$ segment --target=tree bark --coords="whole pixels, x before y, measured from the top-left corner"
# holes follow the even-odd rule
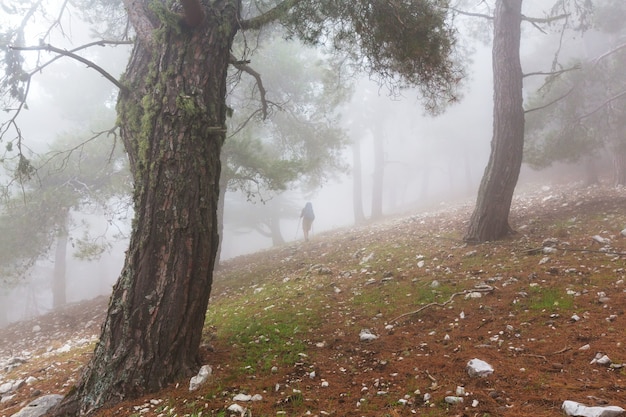
[[[521,9],[522,0],[497,0],[494,18],[493,65],[494,87],[494,120],[490,159],[484,173],[479,189],[476,206],[471,218],[465,240],[472,242],[481,242],[497,240],[505,237],[512,232],[508,219],[513,195],[518,179],[522,163],[524,135],[523,85],[520,59]]]
[[[226,97],[226,78],[231,48],[239,16],[239,0],[216,0],[205,4],[207,17],[194,31],[168,22],[152,33],[153,43],[139,40],[135,45],[124,80],[128,90],[119,94],[118,109],[122,138],[128,154],[135,187],[134,195],[135,217],[124,267],[114,288],[99,342],[77,385],[55,411],[55,415],[89,414],[103,406],[110,406],[124,399],[159,390],[178,378],[190,376],[198,367],[198,353],[212,281],[214,262],[218,246],[217,219],[221,148],[225,137]]]

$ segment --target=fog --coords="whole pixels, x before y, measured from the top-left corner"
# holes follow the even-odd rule
[[[339,108],[337,123],[347,136],[349,143],[359,142],[360,148],[363,208],[366,219],[372,215],[376,135],[382,135],[384,153],[383,212],[384,216],[435,210],[460,203],[473,204],[489,155],[492,135],[493,87],[490,46],[474,40],[463,31],[464,43],[474,49],[467,61],[467,76],[461,100],[436,117],[425,115],[416,91],[406,90],[399,96],[390,96],[388,90],[362,74],[357,79],[351,99]],[[311,234],[314,241],[319,233],[354,226],[353,193],[353,148],[348,144],[340,155],[348,171],[331,175],[320,186],[312,190],[299,184],[280,194],[268,192],[264,202],[251,200],[240,193],[228,192],[225,200],[224,233],[221,251],[221,261],[273,247],[273,240],[242,221],[269,207],[280,207],[280,231],[286,245],[302,244],[303,237],[299,215],[306,202],[312,202],[316,216]],[[81,65],[64,58],[34,77],[28,102],[30,108],[20,115],[19,122],[30,156],[47,153],[52,143],[67,132],[92,131],[94,123],[111,123],[116,91],[104,78]],[[75,258],[77,248],[71,245],[67,253],[66,292],[69,303],[110,293],[123,264],[131,215],[112,215],[106,209],[84,210],[76,208],[71,211],[70,242],[88,232],[107,241],[108,248],[98,259],[88,261]],[[55,259],[52,245],[19,281],[0,289],[0,300],[9,322],[44,313],[53,309],[52,282]],[[549,71],[560,38],[558,34],[541,34],[525,28],[521,60],[525,72]],[[582,181],[584,176],[578,162],[556,164],[545,171],[536,171],[524,165],[518,190],[528,184],[548,185],[562,181]],[[580,54],[587,60],[609,50],[604,35],[590,33],[588,38],[573,37],[562,47],[561,58],[564,62]],[[130,47],[98,50],[89,57],[105,66],[114,76],[119,77],[128,59]],[[528,97],[544,82],[541,77],[525,80],[525,93]],[[79,25],[74,27],[74,36],[87,40],[87,30]],[[11,173],[3,168],[3,184],[11,184]],[[374,111],[374,116],[364,111],[364,103]],[[3,114],[0,119],[3,123],[11,115]],[[529,2],[529,7],[539,7],[537,2]],[[19,194],[19,190],[10,185],[9,190]],[[601,151],[597,158],[606,157]]]

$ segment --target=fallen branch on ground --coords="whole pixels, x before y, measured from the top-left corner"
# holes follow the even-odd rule
[[[475,288],[470,290],[466,290],[459,292],[453,293],[448,300],[442,303],[433,302],[423,306],[417,310],[411,312],[405,313],[389,321],[391,323],[395,322],[402,318],[420,313],[422,311],[428,308],[435,306],[443,307],[452,302],[453,298],[459,295],[463,295],[476,292],[483,293],[492,292],[494,289],[494,287],[488,286],[483,286],[485,287]]]

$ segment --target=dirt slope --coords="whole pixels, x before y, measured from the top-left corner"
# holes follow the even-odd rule
[[[419,415],[442,416],[558,416],[564,399],[592,405],[615,405],[626,408],[626,337],[624,309],[626,305],[626,239],[619,234],[626,226],[626,190],[609,188],[580,188],[538,189],[516,198],[510,221],[519,234],[501,242],[466,247],[461,240],[471,208],[465,207],[397,217],[384,222],[317,235],[313,240],[230,260],[218,271],[207,320],[202,361],[214,367],[210,381],[196,392],[188,392],[188,377],[164,391],[103,411],[99,416],[201,416],[224,416],[228,407],[237,403],[253,416],[390,416]],[[67,310],[0,330],[0,363],[19,356],[27,361],[0,375],[0,383],[32,376],[38,380],[20,387],[13,398],[0,404],[0,415],[10,416],[36,395],[65,392],[74,382],[93,345],[106,309],[105,298],[70,306]],[[470,377],[465,366],[475,357],[489,363],[495,371],[485,378]],[[263,400],[251,402],[233,401],[235,394],[260,394]],[[591,363],[598,353],[610,357],[611,366]],[[445,396],[456,396],[460,386],[463,403],[446,404]],[[365,328],[378,338],[365,342],[358,337]],[[549,243],[555,250],[541,249]]]

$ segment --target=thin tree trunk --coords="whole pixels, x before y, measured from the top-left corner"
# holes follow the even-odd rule
[[[219,238],[218,249],[216,255],[215,264],[216,270],[220,264],[222,247],[224,228],[224,220],[225,200],[225,196],[227,188],[227,180],[222,176],[220,179],[219,197],[217,209],[217,214],[218,230]]]
[[[218,243],[217,207],[219,198],[220,154],[225,135],[226,97],[226,79],[231,47],[239,15],[239,2],[235,0],[217,0],[203,5],[208,9],[204,23],[193,31],[178,27],[160,29],[154,32],[155,41],[152,45],[136,44],[123,82],[129,90],[120,94],[118,108],[122,139],[128,153],[135,186],[134,198],[135,216],[129,248],[121,275],[114,288],[99,342],[75,389],[64,399],[56,414],[70,416],[90,413],[100,407],[161,389],[178,378],[189,376],[197,370],[199,346],[212,283],[212,275]]]
[[[508,219],[513,195],[520,171],[523,153],[524,131],[524,122],[522,73],[519,54],[520,48],[521,0],[497,0],[494,19],[493,63],[494,89],[494,123],[490,158],[480,185],[475,209],[471,217],[465,241],[482,242],[501,239],[512,232]]]
[[[614,177],[614,186],[621,186],[626,185],[626,144],[620,144],[615,147],[615,151],[613,155]]]
[[[373,178],[372,201],[371,219],[380,219],[383,215],[383,194],[384,172],[385,159],[384,152],[384,136],[380,129],[374,129],[373,133],[374,149],[374,169]]]
[[[58,232],[55,253],[55,258],[52,289],[53,295],[53,309],[57,309],[63,306],[67,303],[66,292],[66,261],[68,237],[66,222],[61,225]]]
[[[362,174],[361,151],[360,141],[357,138],[353,143],[352,147],[353,159],[352,178],[353,176],[353,208],[355,224],[359,224],[365,222],[365,216],[363,207],[362,186]]]

